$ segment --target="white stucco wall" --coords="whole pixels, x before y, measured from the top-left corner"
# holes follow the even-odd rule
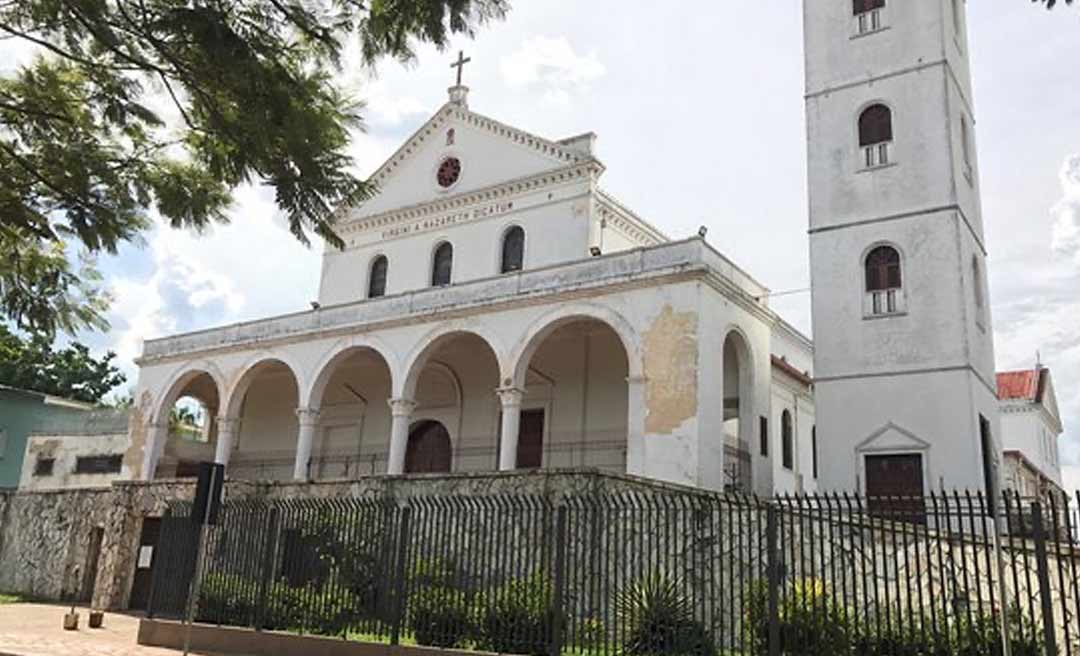
[[[76,474],[76,463],[79,457],[121,455],[128,450],[130,441],[127,433],[98,435],[48,435],[32,434],[28,440],[19,485],[20,490],[42,490],[68,488],[108,487],[113,481],[131,479],[134,473],[126,463],[119,472],[107,474]],[[52,476],[34,476],[34,470],[39,458],[54,458]]]

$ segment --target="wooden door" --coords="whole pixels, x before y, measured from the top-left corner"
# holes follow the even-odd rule
[[[537,469],[542,467],[543,461],[543,440],[545,415],[543,409],[522,410],[520,420],[519,439],[516,465],[517,469]]]
[[[451,471],[452,457],[451,443],[447,429],[440,423],[436,421],[424,421],[417,424],[410,433],[406,455],[405,473],[447,473]]]
[[[873,514],[898,520],[921,522],[925,522],[923,462],[921,454],[895,454],[893,455],[867,455],[865,461],[867,507]]]
[[[138,550],[136,554],[136,564],[129,604],[129,608],[137,610],[145,610],[148,605],[153,575],[153,569],[158,541],[161,530],[161,518],[147,517],[143,519]]]

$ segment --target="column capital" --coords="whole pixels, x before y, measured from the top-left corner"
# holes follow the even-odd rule
[[[304,407],[296,408],[296,414],[301,426],[313,426],[317,424],[319,420],[320,412],[318,409]]]
[[[416,408],[417,404],[414,400],[406,398],[400,397],[388,399],[388,405],[390,406],[392,416],[397,417],[407,417],[411,415]]]
[[[648,380],[646,376],[642,375],[634,375],[626,377],[626,383],[633,385],[644,385]]]
[[[496,395],[498,396],[503,407],[509,407],[520,406],[524,398],[525,391],[521,389],[513,387],[503,387],[495,390]]]

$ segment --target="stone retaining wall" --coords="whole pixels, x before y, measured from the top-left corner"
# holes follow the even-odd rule
[[[93,607],[113,610],[127,608],[143,518],[163,515],[169,502],[192,499],[195,484],[190,479],[116,483],[105,489],[73,489],[49,491],[0,490],[0,592],[16,593],[44,600],[62,601],[76,598],[82,589],[93,530],[100,527],[104,532],[92,598]],[[543,495],[555,499],[563,495],[605,491],[616,492],[667,489],[690,490],[624,475],[604,473],[593,470],[549,470],[524,473],[479,473],[400,477],[378,476],[348,481],[331,481],[307,483],[230,481],[225,485],[227,499],[377,498],[405,499],[418,496],[520,494]]]

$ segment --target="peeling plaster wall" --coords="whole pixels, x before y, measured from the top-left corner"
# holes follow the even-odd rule
[[[38,490],[64,488],[108,487],[114,480],[128,480],[132,478],[132,472],[128,463],[123,461],[120,472],[108,474],[80,474],[75,471],[78,458],[88,456],[108,456],[126,454],[129,446],[129,435],[125,433],[106,435],[31,435],[28,442],[19,488],[23,490]],[[34,476],[34,469],[38,458],[54,458],[52,476]]]

